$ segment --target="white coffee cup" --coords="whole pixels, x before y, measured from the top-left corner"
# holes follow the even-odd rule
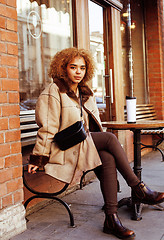
[[[132,97],[126,96],[126,102],[127,118],[127,123],[136,123],[136,97]]]

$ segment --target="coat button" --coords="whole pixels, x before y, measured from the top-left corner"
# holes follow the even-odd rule
[[[77,151],[73,151],[73,155],[76,155],[77,153]]]

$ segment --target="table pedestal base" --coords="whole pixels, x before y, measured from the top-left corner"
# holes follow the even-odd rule
[[[133,220],[140,221],[142,219],[141,214],[142,208],[142,204],[137,204],[132,202],[132,198],[130,197],[126,198],[124,198],[119,201],[118,204],[118,208],[119,208],[126,205],[128,207],[132,209],[132,214],[131,219]]]

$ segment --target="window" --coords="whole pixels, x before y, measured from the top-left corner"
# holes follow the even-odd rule
[[[48,84],[52,81],[48,76],[48,72],[50,61],[56,52],[62,49],[73,46],[72,19],[71,13],[72,11],[72,0],[42,0],[38,1],[34,0],[17,0],[18,29],[19,49],[19,69],[20,91],[20,110],[35,109],[35,104],[36,100],[41,92],[45,87]],[[31,102],[32,104],[28,106],[25,104]]]

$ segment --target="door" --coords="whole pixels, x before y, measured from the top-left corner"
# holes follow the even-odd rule
[[[110,68],[109,53],[110,38],[109,37],[109,29],[108,14],[107,7],[104,6],[90,0],[89,1],[89,19],[90,41],[90,48],[94,56],[97,66],[97,68],[95,76],[92,81],[92,88],[95,94],[98,107],[100,112],[101,121],[112,120],[112,116],[111,105],[113,102],[113,92],[112,69]]]

